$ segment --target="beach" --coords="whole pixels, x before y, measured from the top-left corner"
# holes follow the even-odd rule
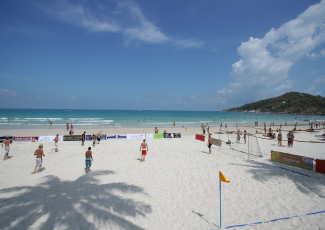
[[[260,134],[249,137],[249,144],[244,144],[243,137],[238,145],[235,134],[226,134],[224,128],[220,131],[220,127],[209,127],[213,138],[224,140],[221,147],[212,145],[212,154],[208,154],[207,141],[203,142],[195,139],[195,134],[203,134],[199,127],[174,127],[158,127],[161,133],[165,130],[171,133],[181,133],[181,138],[147,139],[149,150],[145,162],[140,162],[140,145],[143,140],[129,140],[125,139],[103,140],[93,148],[91,141],[86,141],[85,146],[81,146],[81,141],[59,141],[59,152],[50,152],[54,147],[53,142],[44,142],[44,162],[40,172],[32,175],[35,164],[34,150],[38,148],[39,142],[13,142],[10,152],[11,158],[1,162],[0,193],[1,204],[0,213],[0,229],[220,229],[219,170],[231,181],[222,185],[222,228],[245,229],[325,229],[325,175],[312,171],[276,162],[270,160],[271,150],[319,159],[325,159],[324,143],[316,136],[325,133],[321,130],[313,133],[301,131],[295,132],[295,140],[309,142],[294,142],[293,148],[287,148],[287,142],[283,140],[283,147],[277,146],[277,142],[264,137]],[[153,133],[155,129],[146,127],[87,129],[75,127],[75,135],[81,135],[85,130],[89,135],[96,134],[101,131],[105,134],[130,134]],[[68,135],[68,131],[61,129],[0,129],[0,136],[8,135],[17,136]],[[89,173],[85,175],[85,152],[89,146],[92,147],[94,161]],[[259,127],[239,127],[241,131],[246,130],[251,134],[263,128]],[[237,127],[231,127],[228,131],[235,131]],[[282,130],[292,130],[291,125]],[[300,126],[302,131],[309,126]],[[288,131],[283,131],[284,140]],[[227,145],[229,139],[233,144]]]

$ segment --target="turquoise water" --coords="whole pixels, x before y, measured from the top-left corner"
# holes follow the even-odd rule
[[[201,123],[208,123],[211,127],[215,126],[219,127],[221,122],[230,126],[235,126],[238,118],[238,125],[251,126],[257,121],[261,124],[266,123],[267,125],[271,122],[275,122],[276,125],[285,123],[292,124],[298,122],[298,124],[308,124],[309,120],[315,120],[323,122],[325,117],[319,117],[303,115],[266,114],[252,113],[216,112],[218,111],[158,111],[114,110],[77,110],[55,109],[0,109],[0,128],[47,128],[51,126],[49,120],[52,120],[52,124],[53,128],[61,128],[65,127],[67,122],[72,122],[75,128],[121,127],[172,127],[175,120],[177,127],[200,127]]]

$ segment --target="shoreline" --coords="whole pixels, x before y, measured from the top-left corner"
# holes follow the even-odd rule
[[[81,135],[85,130],[87,134],[97,134],[100,130],[104,134],[130,134],[151,133],[155,133],[155,127],[151,128],[145,127],[94,127],[90,128],[74,127],[74,135]],[[32,136],[53,135],[57,134],[62,135],[69,135],[69,131],[65,129],[59,128],[43,127],[45,128],[22,128],[0,129],[0,136]],[[158,127],[159,133],[163,133],[166,130],[167,133],[180,133],[183,135],[187,135],[202,134],[201,127]],[[245,129],[249,134],[264,133],[264,126],[238,126],[238,128],[242,133]],[[217,126],[210,126],[210,132],[212,136],[219,132],[223,132],[224,133],[237,131],[237,126],[229,126],[226,130],[223,126],[221,129]],[[297,125],[297,132],[306,132],[307,129],[309,129],[309,125],[301,125]],[[281,131],[284,132],[292,131],[294,129],[294,125],[288,125],[286,126],[282,126]],[[277,132],[278,126],[271,126],[273,132]],[[319,129],[315,129],[315,131],[321,131],[325,129],[321,128]],[[269,128],[267,125],[267,130]]]

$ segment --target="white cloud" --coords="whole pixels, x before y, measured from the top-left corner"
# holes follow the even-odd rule
[[[315,83],[318,84],[324,84],[325,82],[325,75],[321,76],[315,80]]]
[[[313,94],[314,94],[315,89],[316,88],[312,86],[304,90],[304,93]]]
[[[14,90],[4,89],[0,88],[0,96],[16,96],[17,94]]]
[[[325,58],[325,50],[321,50],[321,52],[320,52],[322,56],[324,56]]]
[[[316,47],[325,42],[325,0],[322,0],[319,4],[313,5],[307,9],[295,19],[284,24],[277,29],[272,28],[263,38],[255,38],[251,37],[248,41],[242,43],[238,48],[238,53],[241,59],[232,65],[233,69],[230,75],[231,81],[227,87],[220,90],[217,92],[224,94],[224,98],[230,100],[238,100],[244,97],[250,100],[254,100],[274,96],[274,89],[279,94],[285,92],[294,85],[294,81],[288,79],[289,72],[294,64],[303,56],[314,56],[313,51]],[[230,93],[227,93],[228,90],[234,90]],[[312,90],[311,88],[306,90]]]
[[[76,5],[72,4],[68,1],[63,0],[61,1],[54,1],[50,7],[41,7],[44,12],[50,15],[63,22],[68,23],[72,25],[84,28],[90,31],[115,32],[119,31],[119,26],[112,19],[108,19],[104,18],[100,19],[94,16],[92,12],[88,10],[82,5]]]
[[[51,16],[58,20],[71,25],[85,29],[92,32],[96,32],[119,33],[126,36],[127,42],[134,40],[151,43],[162,44],[170,44],[184,48],[199,48],[203,46],[202,42],[195,41],[194,39],[176,39],[166,35],[153,23],[147,19],[139,7],[132,1],[117,1],[109,4],[111,6],[96,5],[94,2],[92,8],[88,5],[80,3],[73,4],[68,0],[56,0],[51,7],[40,7],[46,14]]]

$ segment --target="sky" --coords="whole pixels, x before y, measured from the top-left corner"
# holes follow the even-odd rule
[[[293,91],[325,96],[325,0],[157,0],[153,1],[137,0],[35,0],[31,1],[19,0],[0,0],[0,108],[81,109],[169,110],[218,111],[277,96]]]

